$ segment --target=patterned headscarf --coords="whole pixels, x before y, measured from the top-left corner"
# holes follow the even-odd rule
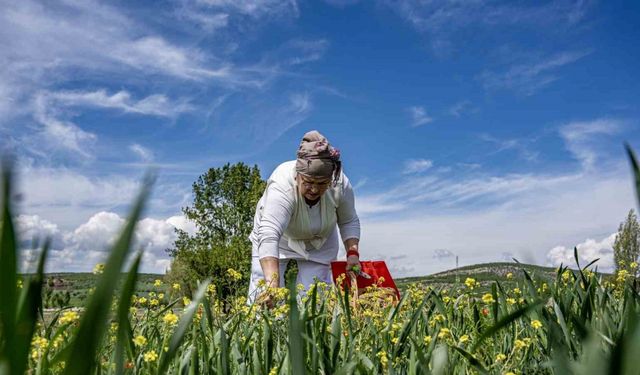
[[[318,178],[329,177],[333,176],[334,184],[338,180],[341,170],[340,151],[336,148],[332,147],[324,136],[316,130],[311,130],[304,135],[297,152],[296,172],[306,176]]]

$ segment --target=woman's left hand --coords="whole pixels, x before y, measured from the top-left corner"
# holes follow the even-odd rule
[[[350,255],[352,256],[347,257],[346,265],[346,269],[347,271],[351,271],[355,268],[359,270],[361,269],[360,264],[359,257],[355,255]]]

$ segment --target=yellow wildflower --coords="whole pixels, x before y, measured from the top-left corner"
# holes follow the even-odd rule
[[[538,320],[533,320],[531,323],[532,327],[535,329],[539,329],[543,326],[541,322]]]
[[[93,269],[93,273],[97,275],[100,274],[102,274],[104,272],[105,264],[103,263],[99,263],[95,265]]]
[[[518,339],[516,339],[514,343],[514,346],[516,350],[522,349],[526,347],[527,347],[527,343],[525,341]]]
[[[59,320],[60,324],[65,324],[74,322],[78,320],[79,316],[77,312],[73,311],[67,311],[62,314],[62,315]]]
[[[521,290],[517,287],[513,289],[514,294],[518,295],[521,294]]]
[[[469,341],[470,340],[469,336],[465,334],[466,335],[462,335],[459,339],[459,344],[463,344]]]
[[[242,274],[234,269],[232,268],[230,268],[226,270],[228,275],[233,281],[237,281],[241,280],[242,276]]]
[[[438,334],[438,338],[442,339],[447,337],[451,335],[451,333],[449,329],[447,328],[441,328]]]
[[[177,315],[171,312],[167,312],[163,317],[163,321],[168,325],[172,326],[177,324],[178,320],[179,320]]]
[[[143,358],[144,362],[153,362],[157,360],[158,358],[158,354],[153,350],[149,351],[148,350],[145,354],[144,352]]]
[[[154,286],[157,287],[163,286],[162,285],[162,281],[158,279],[157,278],[154,282]]]
[[[187,297],[186,296],[182,298],[183,305],[186,307],[187,306],[191,303],[191,300]]]
[[[495,361],[495,362],[499,363],[504,361],[507,358],[505,354],[501,353],[500,353],[496,356]]]
[[[634,261],[635,262],[630,263],[629,268],[630,266],[630,269],[634,270],[638,268],[638,263]]]
[[[140,347],[144,346],[147,342],[146,338],[143,336],[139,335],[132,339],[132,340],[135,346]]]
[[[514,305],[516,302],[517,301],[513,298],[506,298],[507,303],[511,305]]]
[[[426,345],[428,346],[431,342],[432,341],[432,337],[429,335],[428,335],[424,337],[423,340],[425,344]]]
[[[145,305],[147,303],[147,299],[145,297],[141,297],[138,299],[138,303],[141,305]]]
[[[388,359],[386,351],[382,350],[375,355],[380,358],[380,362],[382,365],[385,369],[388,363]]]
[[[510,280],[511,279],[513,278],[513,273],[511,272],[509,272],[506,274],[506,278]]]
[[[165,297],[164,293],[159,293],[158,295],[158,299],[164,299],[164,295]]]
[[[468,288],[473,290],[477,285],[477,283],[475,279],[471,278],[466,278],[465,283],[465,284]]]
[[[495,301],[492,294],[488,293],[487,293],[482,296],[482,298],[483,302],[488,304],[491,303],[495,302]]]
[[[178,283],[174,283],[172,286],[173,290],[179,291],[180,289],[181,291],[181,285]]]

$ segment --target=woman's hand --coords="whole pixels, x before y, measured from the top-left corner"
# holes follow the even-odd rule
[[[359,262],[359,257],[355,255],[350,255],[352,256],[347,257],[346,266],[346,270],[350,272],[354,272],[357,274],[361,269],[360,260]]]

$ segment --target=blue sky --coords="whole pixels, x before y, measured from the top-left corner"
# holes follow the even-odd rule
[[[638,97],[640,93],[640,5],[634,2],[562,1],[377,1],[181,0],[157,2],[35,1],[0,1],[0,137],[2,149],[17,155],[19,166],[19,227],[23,240],[25,268],[33,254],[31,238],[47,234],[55,239],[49,270],[87,271],[102,259],[125,215],[145,170],[155,168],[160,176],[145,219],[139,224],[138,244],[146,248],[144,270],[163,273],[169,263],[164,250],[172,244],[174,227],[194,230],[179,210],[190,202],[190,184],[208,168],[239,161],[259,166],[265,178],[280,163],[293,158],[302,133],[317,128],[342,152],[346,172],[355,186],[357,207],[362,221],[362,257],[387,260],[395,276],[422,275],[453,267],[455,254],[465,264],[512,259],[547,265],[572,262],[574,245],[586,261],[599,257],[601,269],[612,269],[611,247],[618,224],[635,205],[629,168],[621,145],[626,141],[640,150]]]

